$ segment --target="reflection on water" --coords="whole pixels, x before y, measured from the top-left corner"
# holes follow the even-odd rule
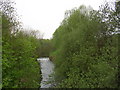
[[[51,74],[53,73],[54,65],[49,59],[50,58],[39,58],[37,59],[40,63],[42,76],[41,87],[42,88],[48,88],[52,86],[53,76]],[[51,83],[50,84],[50,82],[51,82]]]

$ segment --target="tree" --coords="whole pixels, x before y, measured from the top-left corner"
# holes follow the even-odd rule
[[[118,57],[117,52],[118,46],[118,35],[116,34],[111,34],[115,31],[116,27],[115,27],[117,22],[115,21],[114,16],[115,11],[110,8],[108,3],[105,4],[105,5],[101,7],[99,11],[92,10],[87,8],[84,6],[80,6],[80,8],[75,10],[68,17],[64,19],[62,23],[55,32],[52,40],[55,49],[52,54],[54,58],[55,66],[55,78],[57,82],[57,87],[66,88],[116,88],[118,84],[117,85],[118,61]]]
[[[37,39],[34,35],[36,34],[34,33],[28,34],[21,30],[20,24],[16,16],[18,16],[15,14],[15,10],[12,4],[14,3],[9,0],[3,0],[5,1],[0,1],[2,16],[2,52],[2,87],[5,88],[37,88],[40,86],[39,84],[41,76],[40,75],[40,70],[39,65],[36,59],[37,59],[36,51]]]

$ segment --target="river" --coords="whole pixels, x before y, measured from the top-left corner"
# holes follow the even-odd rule
[[[42,75],[42,79],[40,84],[41,86],[41,88],[48,88],[52,87],[53,84],[52,83],[54,79],[53,74],[52,76],[54,69],[54,64],[48,59],[50,58],[39,58],[37,59],[40,63],[41,71]]]

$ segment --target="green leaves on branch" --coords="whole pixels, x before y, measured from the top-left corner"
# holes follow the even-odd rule
[[[84,6],[80,6],[80,8],[72,10],[68,12],[67,13],[68,16],[63,20],[62,24],[58,27],[53,36],[53,37],[52,41],[55,49],[51,55],[54,57],[55,67],[55,78],[57,85],[57,87],[62,88],[116,88],[118,84],[117,76],[118,70],[118,56],[117,51],[118,47],[118,43],[117,38],[118,40],[118,34],[111,34],[118,28],[115,24],[117,20],[114,19],[116,11],[110,9],[110,8],[107,3],[106,6],[104,6],[98,11],[93,10]]]
[[[40,67],[36,59],[37,59],[38,56],[36,54],[36,49],[38,41],[36,37],[35,36],[35,32],[33,36],[33,34],[25,33],[25,31],[20,31],[21,29],[20,24],[17,18],[16,17],[17,15],[13,12],[15,12],[14,8],[12,5],[13,3],[8,0],[2,0],[4,1],[0,1],[0,3],[2,11],[2,36],[2,73],[2,87],[5,88],[37,88],[41,85],[39,85],[41,76],[40,75]],[[35,31],[30,31],[33,32]]]

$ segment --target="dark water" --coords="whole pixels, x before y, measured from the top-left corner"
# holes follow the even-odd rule
[[[41,88],[48,88],[52,87],[52,82],[54,79],[53,75],[50,74],[53,74],[54,64],[48,59],[50,58],[39,58],[37,59],[40,63],[42,76],[42,80],[40,84],[41,84]]]

